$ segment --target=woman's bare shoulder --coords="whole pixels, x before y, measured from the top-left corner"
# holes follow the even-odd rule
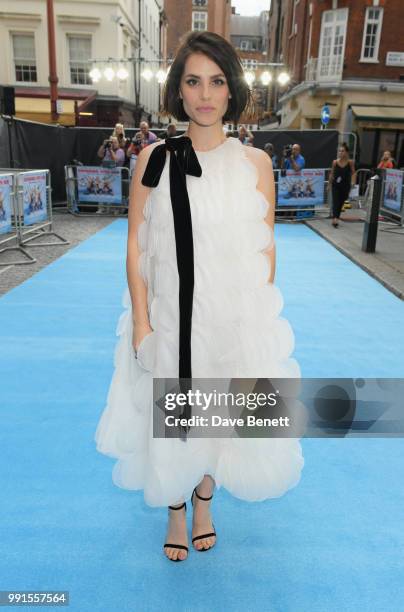
[[[273,168],[272,161],[270,157],[266,152],[261,149],[249,146],[244,145],[245,154],[250,161],[256,166],[259,173],[265,173]]]
[[[138,161],[147,162],[152,152],[156,147],[165,143],[165,140],[159,140],[155,142],[150,144],[141,150],[139,154],[138,155]]]

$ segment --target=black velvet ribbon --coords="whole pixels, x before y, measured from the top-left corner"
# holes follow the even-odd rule
[[[186,173],[199,178],[202,174],[202,170],[192,144],[192,140],[186,136],[166,138],[165,142],[155,147],[150,156],[142,180],[142,184],[149,187],[157,187],[166,162],[166,153],[170,152],[169,176],[170,188],[170,196],[173,213],[176,248],[177,265],[179,278],[179,379],[192,379],[191,352],[191,335],[194,281],[194,254],[191,212],[186,182]],[[183,384],[179,383],[183,390]]]

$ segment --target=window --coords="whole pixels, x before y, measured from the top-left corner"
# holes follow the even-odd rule
[[[317,80],[337,80],[341,78],[343,69],[343,63],[345,48],[347,20],[348,16],[348,9],[336,9],[338,10],[323,11],[320,44],[320,51],[317,76]]]
[[[207,0],[193,0],[192,4],[195,6],[202,7],[206,7],[207,5]]]
[[[297,34],[297,29],[296,14],[296,10],[298,3],[299,5],[300,0],[293,0],[293,11],[291,25],[291,32],[290,34],[291,36]]]
[[[242,64],[244,68],[248,70],[252,69],[256,69],[258,61],[255,59],[242,59]]]
[[[192,29],[200,31],[208,29],[207,28],[207,12],[197,12],[193,11],[192,14]]]
[[[35,54],[35,45],[34,34],[15,34],[12,35],[14,64],[15,70],[15,80],[18,82],[37,82],[37,72]]]
[[[240,47],[241,50],[248,50],[249,44],[248,45],[248,40],[241,40]]]
[[[379,49],[381,30],[382,26],[383,10],[382,8],[367,7],[365,21],[362,46],[361,59],[362,62],[377,62]]]
[[[92,81],[89,75],[89,61],[91,57],[91,37],[68,36],[69,54],[70,74],[71,84],[76,84],[85,85],[92,84]]]

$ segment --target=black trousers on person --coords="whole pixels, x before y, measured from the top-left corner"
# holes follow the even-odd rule
[[[350,186],[349,188],[337,186],[333,184],[332,191],[332,218],[339,218],[341,213],[342,208],[344,203],[347,199],[349,195],[350,191]]]

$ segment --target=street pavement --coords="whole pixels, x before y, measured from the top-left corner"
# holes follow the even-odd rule
[[[366,212],[362,209],[353,208],[346,210],[342,213],[338,228],[334,228],[331,223],[331,219],[323,217],[305,220],[306,225],[331,243],[341,252],[349,258],[401,299],[404,299],[404,229],[388,221],[380,215],[379,219],[375,253],[367,253],[362,250],[362,242],[364,233]]]
[[[29,243],[25,249],[38,260],[34,263],[23,265],[0,266],[0,295],[5,294],[14,287],[22,283],[55,260],[65,254],[68,250],[73,248],[114,221],[117,217],[101,214],[92,214],[88,216],[74,216],[63,208],[54,208],[52,230],[70,242],[68,245],[52,246],[29,248]],[[27,261],[26,257],[17,251],[10,251],[0,254],[0,263],[16,260],[21,261]],[[48,236],[48,239],[45,234],[32,242],[34,243],[59,241],[55,236]],[[1,245],[0,249],[9,245]],[[14,241],[8,246],[14,246]]]

